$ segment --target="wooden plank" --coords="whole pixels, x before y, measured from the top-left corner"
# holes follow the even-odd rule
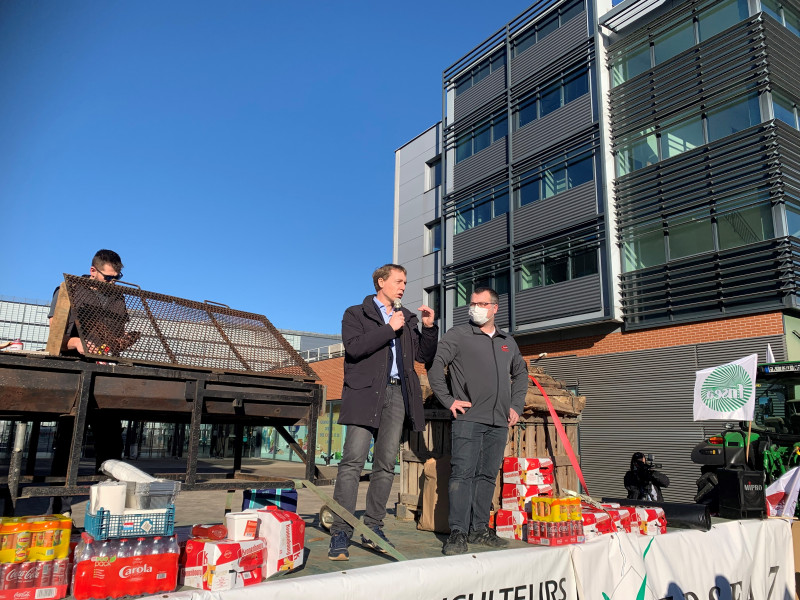
[[[60,283],[58,298],[52,319],[50,323],[48,339],[46,347],[47,353],[55,356],[59,355],[65,350],[68,339],[65,334],[69,316],[70,304],[69,298],[66,289],[66,282]]]

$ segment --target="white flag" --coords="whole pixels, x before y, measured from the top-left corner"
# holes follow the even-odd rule
[[[693,412],[695,421],[712,419],[752,421],[755,404],[755,382],[758,354],[753,354],[736,361],[696,372]]]
[[[766,353],[766,358],[765,362],[768,363],[776,363],[775,358],[770,344],[768,342]]]
[[[787,472],[769,486],[766,491],[767,510],[769,516],[778,516],[793,517],[794,515],[800,489],[800,467],[795,467]]]

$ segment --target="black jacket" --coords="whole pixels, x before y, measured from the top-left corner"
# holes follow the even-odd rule
[[[376,428],[380,425],[380,409],[383,404],[392,359],[391,342],[395,337],[399,337],[402,350],[402,389],[413,431],[423,431],[425,426],[422,395],[418,377],[414,369],[414,361],[429,364],[435,356],[438,336],[438,326],[419,327],[419,321],[416,315],[404,308],[405,324],[397,333],[385,322],[374,300],[375,294],[365,298],[361,305],[352,306],[345,311],[342,322],[342,337],[345,350],[344,382],[339,423],[347,425],[352,424]]]
[[[639,467],[626,472],[624,478],[624,484],[628,492],[627,499],[639,499],[654,500],[660,502],[664,501],[661,488],[669,486],[669,480],[667,476],[659,471],[642,467]],[[647,497],[649,491],[654,491],[656,498],[651,498]]]

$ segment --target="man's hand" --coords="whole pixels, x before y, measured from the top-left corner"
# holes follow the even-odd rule
[[[79,337],[73,337],[68,339],[67,345],[67,349],[75,350],[81,354],[85,354],[83,346]]]
[[[389,324],[395,332],[401,329],[405,323],[405,317],[402,310],[395,310],[390,317]]]
[[[418,309],[422,316],[422,322],[423,326],[429,328],[433,326],[434,322],[434,311],[429,307],[425,305],[421,305]]]
[[[519,417],[518,413],[512,408],[510,408],[509,411],[508,423],[509,427],[512,427],[518,423]]]
[[[471,407],[471,403],[467,401],[463,401],[456,399],[453,403],[449,408],[454,418],[457,418],[459,412],[463,414],[467,409]]]

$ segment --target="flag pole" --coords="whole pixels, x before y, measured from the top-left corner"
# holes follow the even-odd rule
[[[746,445],[746,465],[749,460],[749,454],[751,435],[752,424],[752,420],[748,422],[748,429]]]

